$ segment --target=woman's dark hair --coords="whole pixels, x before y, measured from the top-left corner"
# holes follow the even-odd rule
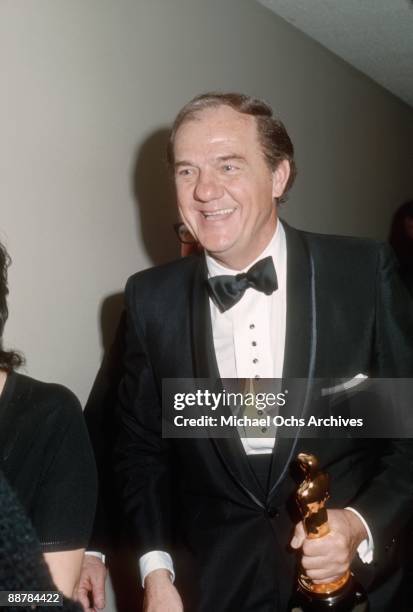
[[[8,293],[7,276],[8,267],[11,262],[11,260],[4,246],[0,242],[0,369],[9,372],[23,363],[23,357],[18,353],[14,351],[6,351],[3,347],[3,334],[6,321],[8,317],[7,297]]]
[[[409,218],[413,220],[413,199],[400,206],[395,213],[393,219],[390,232],[389,241],[402,265],[408,264],[412,265],[413,259],[413,239],[406,233],[405,222],[406,218]]]
[[[180,110],[172,126],[167,147],[167,158],[170,168],[174,163],[174,141],[177,130],[183,123],[197,118],[198,113],[204,110],[221,106],[228,106],[240,113],[250,115],[255,118],[260,142],[265,159],[270,168],[273,172],[281,161],[286,160],[290,163],[290,174],[283,195],[278,199],[278,203],[285,201],[288,193],[294,182],[297,172],[294,156],[294,148],[286,129],[282,122],[274,116],[271,107],[260,99],[237,93],[210,92],[195,97]]]

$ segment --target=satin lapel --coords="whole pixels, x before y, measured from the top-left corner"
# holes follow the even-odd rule
[[[209,378],[215,390],[222,387],[214,349],[212,327],[208,294],[206,285],[207,271],[205,257],[201,255],[193,280],[191,312],[191,325],[194,374],[195,378]],[[258,482],[252,470],[238,434],[235,428],[233,428],[233,436],[229,438],[214,438],[214,429],[210,427],[211,440],[226,468],[237,483],[252,500],[261,507],[264,507],[265,495]]]
[[[219,372],[214,349],[208,292],[206,286],[207,270],[204,256],[200,256],[198,265],[195,270],[193,281],[191,309],[191,338],[194,372],[195,378],[210,378],[214,380],[219,380]]]
[[[285,350],[283,374],[283,388],[289,390],[288,400],[286,406],[286,414],[301,417],[306,408],[313,376],[316,342],[314,273],[311,257],[306,243],[298,231],[283,223],[286,234],[287,246],[287,305]],[[280,438],[275,441],[271,467],[269,496],[273,494],[276,488],[288,471],[289,465],[295,459],[294,452],[298,436],[294,438]],[[301,378],[306,380],[296,384],[288,379]]]

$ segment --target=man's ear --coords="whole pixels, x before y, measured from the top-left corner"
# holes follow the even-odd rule
[[[273,177],[272,194],[273,198],[280,198],[283,194],[290,175],[290,164],[288,160],[285,159],[280,162],[276,168],[273,173]]]

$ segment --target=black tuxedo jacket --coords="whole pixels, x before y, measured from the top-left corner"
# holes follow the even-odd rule
[[[154,550],[170,551],[176,564],[177,580],[186,611],[207,612],[271,612],[285,610],[294,582],[297,555],[288,548],[294,524],[289,505],[297,486],[290,473],[290,464],[299,451],[315,452],[333,482],[330,508],[351,506],[360,512],[371,528],[375,545],[374,564],[357,568],[358,574],[370,586],[372,610],[394,610],[399,590],[400,570],[397,541],[413,510],[413,451],[411,441],[339,439],[335,440],[279,439],[272,460],[269,492],[264,492],[256,479],[239,438],[168,440],[161,436],[161,387],[163,378],[219,377],[213,345],[204,256],[195,256],[138,273],[129,279],[126,289],[127,329],[125,373],[120,392],[122,430],[116,453],[117,470],[130,531],[140,554]],[[285,225],[287,244],[287,326],[283,377],[323,377],[350,378],[361,372],[375,377],[411,377],[413,372],[413,310],[406,291],[398,277],[394,258],[386,245],[371,241],[304,233]],[[304,409],[305,397],[296,398],[297,413]]]

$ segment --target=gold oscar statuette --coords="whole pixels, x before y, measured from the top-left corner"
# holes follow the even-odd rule
[[[336,581],[323,584],[314,583],[301,569],[298,576],[297,587],[290,608],[290,612],[320,612],[327,610],[334,612],[367,612],[369,608],[367,597],[363,589],[356,581],[352,573],[348,571]],[[303,523],[307,538],[312,539],[324,537],[330,532],[327,513],[326,503],[329,497],[329,477],[327,473],[320,470],[317,458],[313,454],[300,453],[297,458],[298,465],[305,476],[296,493],[296,499]]]

